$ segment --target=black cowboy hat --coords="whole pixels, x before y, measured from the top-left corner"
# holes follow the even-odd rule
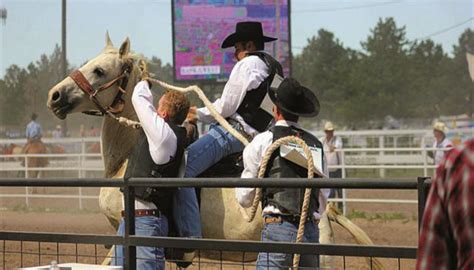
[[[268,37],[263,35],[262,24],[259,22],[255,22],[250,21],[246,22],[241,22],[237,23],[235,32],[226,37],[222,44],[221,48],[226,48],[234,46],[236,42],[247,41],[258,41],[269,42],[277,40],[276,38]]]
[[[319,114],[320,109],[320,105],[318,99],[312,91],[305,87],[301,86],[299,82],[292,78],[285,78],[277,88],[270,88],[269,95],[274,104],[281,109],[295,115],[303,117],[313,117]]]

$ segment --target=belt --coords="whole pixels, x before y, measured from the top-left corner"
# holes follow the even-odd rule
[[[300,216],[286,215],[275,215],[273,216],[265,216],[264,218],[264,222],[265,224],[276,223],[281,223],[284,221],[294,224],[299,224],[300,220]],[[320,221],[308,216],[306,219],[307,222],[312,221],[317,224]]]
[[[161,212],[157,209],[153,209],[149,210],[135,210],[135,217],[152,216],[160,217],[161,216]],[[122,210],[121,212],[121,216],[124,217],[125,215],[125,211]]]

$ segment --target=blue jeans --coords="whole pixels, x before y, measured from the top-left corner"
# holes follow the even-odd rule
[[[165,268],[165,264],[164,249],[162,248],[148,247],[140,246],[136,248],[136,269],[143,270],[157,270],[155,269],[164,270]],[[135,217],[135,235],[146,236],[168,236],[168,220],[163,214],[159,217],[153,216]],[[111,265],[124,266],[124,251],[123,246],[118,245],[116,248],[113,260]],[[125,223],[122,217],[117,234],[123,236],[125,231]]]
[[[187,148],[187,159],[185,177],[190,178],[196,177],[210,167],[226,156],[243,150],[244,145],[227,131],[217,124],[212,124],[207,134],[203,136]],[[194,188],[180,188],[174,193],[173,200],[173,217],[178,231],[178,235],[182,237],[202,237],[200,217],[196,194]]]
[[[270,223],[265,225],[261,235],[261,240],[265,242],[277,241],[278,242],[295,242],[297,234],[298,227],[299,226],[289,222],[284,221],[281,223]],[[256,270],[270,269],[271,270],[291,268],[293,263],[293,254],[271,253],[258,253],[257,264]],[[319,230],[316,223],[309,221],[305,225],[305,230],[302,242],[319,243]],[[319,256],[315,255],[305,255],[301,254],[299,265],[300,269],[319,269]]]
[[[207,134],[203,136],[187,148],[187,162],[186,166],[185,177],[192,178],[196,177],[228,155],[243,151],[244,145],[221,126],[217,124],[212,124]]]

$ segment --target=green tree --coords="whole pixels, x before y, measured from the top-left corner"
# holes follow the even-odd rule
[[[355,52],[344,48],[341,42],[335,38],[333,33],[323,29],[320,29],[317,36],[308,39],[308,44],[303,50],[301,54],[296,56],[293,60],[293,75],[300,83],[313,91],[317,96],[321,104],[321,111],[320,118],[324,118],[341,121],[345,112],[344,108],[339,105],[342,99],[351,93],[347,82],[347,78],[356,58]]]
[[[25,111],[26,107],[26,87],[27,71],[23,69],[16,65],[11,65],[6,71],[4,79],[4,85],[1,89],[1,94],[0,94],[3,98],[2,106],[0,108],[3,124],[11,125],[17,123],[21,121],[25,118],[27,112]]]
[[[443,91],[443,84],[442,82],[444,78],[440,78],[443,74],[444,65],[446,65],[448,60],[440,45],[436,45],[432,40],[425,40],[420,42],[416,41],[410,46],[409,53],[409,73],[407,78],[410,83],[407,87],[404,93],[406,98],[405,107],[408,116],[430,118],[439,113],[438,98]]]
[[[352,95],[347,97],[342,105],[346,108],[347,112],[346,119],[352,123],[370,120],[375,121],[381,121],[385,116],[391,115],[397,118],[408,116],[405,109],[405,90],[408,84],[407,77],[407,46],[408,42],[405,36],[405,27],[398,28],[393,18],[388,18],[384,20],[380,19],[375,27],[371,32],[366,41],[361,43],[362,47],[364,51],[359,54],[359,58],[352,70],[349,79]]]

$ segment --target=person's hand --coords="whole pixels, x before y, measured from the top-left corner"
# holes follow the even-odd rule
[[[145,61],[146,60],[140,59],[138,63],[138,66],[141,72],[141,80],[147,81],[149,88],[152,88],[152,82],[151,82],[149,74],[147,65]]]
[[[334,145],[329,145],[329,152],[334,152],[336,148]]]
[[[195,106],[191,106],[189,110],[185,121],[190,122],[188,123],[196,124],[197,122],[197,107]]]

